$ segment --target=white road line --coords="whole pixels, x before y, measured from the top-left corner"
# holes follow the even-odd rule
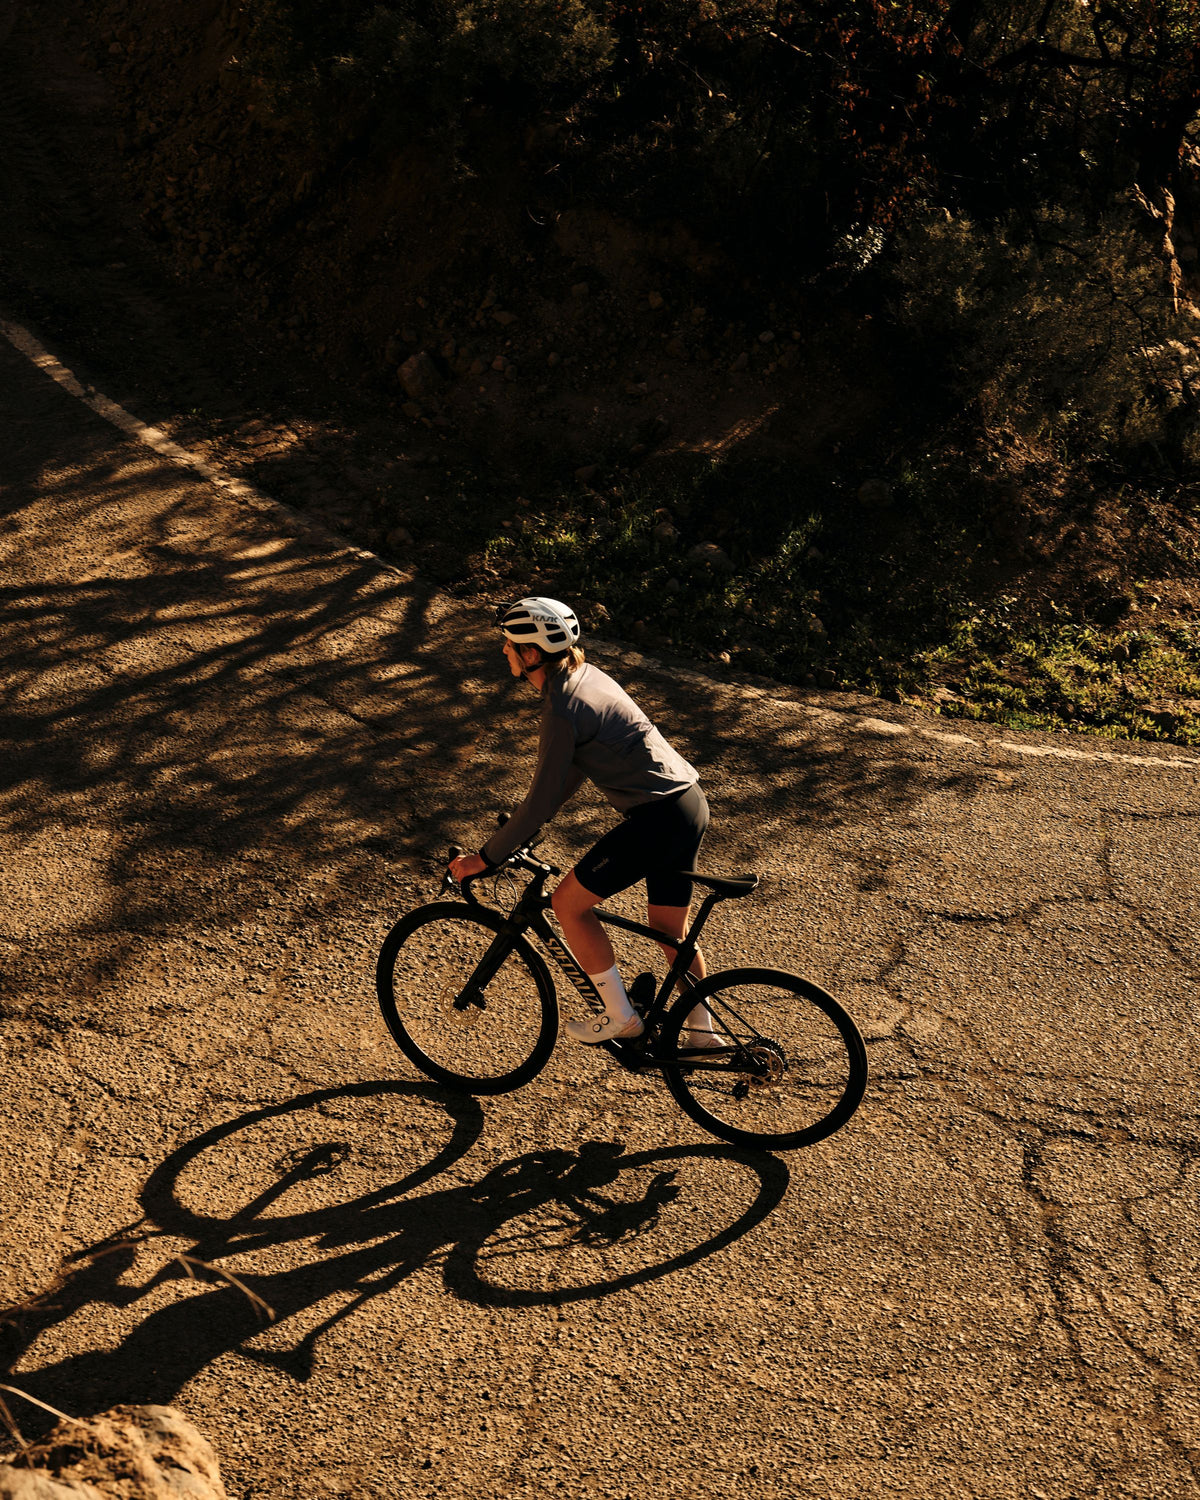
[[[146,425],[120,405],[84,384],[26,329],[0,317],[0,333],[36,367],[114,427],[173,462],[183,465],[223,490],[261,510],[302,525],[313,534],[330,539],[337,547],[390,572],[401,573],[394,565],[272,497],[246,481],[224,475],[205,460],[176,443],[158,429]],[[990,743],[965,734],[918,729],[827,707],[816,708],[781,699],[771,699],[773,704],[809,718],[836,718],[841,728],[882,737],[912,735],[953,745],[985,747]],[[1183,769],[1200,773],[1200,756],[1194,759],[1150,756],[1143,757],[1065,747],[1000,741],[997,747],[1018,755],[1115,764],[1140,769]],[[614,642],[602,643],[620,655],[624,664],[670,672],[663,664]],[[735,684],[713,681],[699,673],[675,672],[677,677],[692,677],[727,691]],[[762,697],[761,691],[752,690],[752,696]]]
[[[37,368],[98,415],[123,433],[169,460],[191,470],[226,493],[250,504],[253,508],[301,526],[312,535],[332,542],[339,552],[349,552],[358,558],[371,561],[388,572],[400,573],[394,565],[264,492],[250,482],[226,475],[202,458],[175,442],[159,429],[147,425],[113,400],[92,388],[85,387],[73,373],[32,334],[21,326],[0,317],[0,333]]]
[[[1065,747],[1030,745],[1001,741],[999,747],[1020,755],[1115,763],[1128,766],[1157,768],[1168,767],[1200,771],[1200,757],[1194,760],[1153,756],[1137,757],[1107,752],[1081,751]]]

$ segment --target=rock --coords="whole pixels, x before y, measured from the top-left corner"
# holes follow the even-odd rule
[[[492,361],[490,367],[493,371],[502,373],[507,369],[508,363],[507,359],[502,355],[498,355]]]
[[[413,355],[399,367],[398,378],[405,393],[415,400],[423,400],[435,395],[441,388],[444,382],[428,353],[423,350]]]
[[[869,508],[874,509],[887,508],[892,502],[892,489],[884,480],[873,478],[865,481],[858,487],[857,496],[860,503]]]
[[[423,409],[419,403],[415,401],[404,402],[401,408],[402,413],[411,420],[416,420],[423,415]]]
[[[89,1484],[70,1481],[58,1481],[37,1470],[17,1470],[0,1465],[0,1500],[103,1500],[102,1492]]]
[[[28,1449],[17,1464],[0,1464],[0,1500],[227,1500],[215,1453],[205,1438],[176,1409],[160,1406],[118,1407],[88,1421],[62,1420],[45,1441]]]
[[[578,299],[586,298],[590,292],[590,288],[587,282],[575,283],[571,288],[571,295]]]
[[[653,310],[657,310],[662,308],[664,304],[664,300],[661,294],[656,291],[651,291],[648,297],[648,305]]]
[[[669,577],[665,582],[663,586],[664,593],[671,595],[675,595],[681,592],[683,586],[680,579],[674,577]]]
[[[1131,612],[1137,600],[1127,594],[1120,594],[1101,600],[1092,610],[1094,618],[1103,625],[1111,626],[1117,623]]]
[[[775,339],[775,332],[768,330],[761,332],[758,336],[758,342],[765,345],[772,343]]]
[[[547,365],[552,368],[557,366],[560,362],[560,355],[556,352],[551,352],[547,357]]]
[[[577,482],[584,484],[588,483],[595,478],[597,471],[597,465],[586,465],[579,468],[575,471],[574,477]]]
[[[837,678],[836,673],[831,669],[827,668],[823,668],[818,670],[815,675],[816,681],[816,685],[821,688],[831,688],[835,686]]]
[[[510,326],[519,320],[517,315],[509,311],[501,309],[495,309],[491,315],[493,320],[502,326]]]
[[[804,619],[805,630],[809,636],[820,642],[828,641],[828,631],[823,621],[816,614],[808,614]]]
[[[730,372],[735,373],[743,371],[748,367],[749,359],[747,352],[743,351],[734,359],[730,366]]]
[[[657,542],[664,545],[674,545],[679,541],[681,534],[675,526],[669,521],[664,520],[653,528],[652,535]]]
[[[411,547],[413,543],[413,538],[410,532],[403,525],[392,528],[387,534],[386,543],[389,549],[399,551]]]
[[[723,549],[713,543],[701,543],[691,548],[687,555],[690,561],[699,566],[707,567],[718,572],[733,572],[733,563]]]
[[[670,433],[671,429],[670,422],[661,415],[657,414],[639,423],[637,430],[637,439],[649,446],[656,446],[663,442]]]

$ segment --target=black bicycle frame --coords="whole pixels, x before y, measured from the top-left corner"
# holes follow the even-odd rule
[[[545,894],[544,885],[551,872],[538,867],[534,879],[521,894],[455,1005],[460,1008],[480,1002],[478,998],[513,948],[514,940],[533,932],[594,1014],[603,1012],[603,1002],[591,981],[544,916],[551,905],[551,897]],[[675,950],[675,956],[651,1005],[642,1014],[647,1035],[663,1013],[675,986],[694,988],[697,982],[689,972],[697,952],[700,933],[720,896],[712,891],[702,900],[699,910],[680,940],[647,925],[597,908],[592,909],[600,922]],[[629,1046],[610,1042],[601,1044],[631,1071],[658,1061],[652,1056],[629,1051]],[[480,905],[467,884],[463,889],[469,904]]]

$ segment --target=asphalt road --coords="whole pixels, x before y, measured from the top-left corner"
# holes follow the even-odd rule
[[[1176,1497],[1200,1494],[1198,1116],[1196,821],[1200,813],[1200,757],[1175,749],[949,727],[885,704],[709,681],[609,647],[595,650],[703,771],[715,817],[705,862],[716,871],[760,871],[762,894],[719,912],[709,962],[764,960],[805,973],[843,998],[868,1038],[873,1080],[850,1126],[811,1150],[764,1158],[712,1143],[657,1088],[566,1042],[524,1091],[480,1103],[439,1093],[406,1067],[377,1016],[370,979],[376,946],[395,916],[432,894],[434,859],[455,836],[471,844],[519,793],[530,768],[536,706],[509,683],[482,604],[450,600],[121,436],[0,340],[0,659],[5,707],[0,765],[0,1298],[24,1308],[0,1329],[3,1381],[73,1414],[131,1401],[176,1401],[216,1443],[231,1496],[719,1496]],[[555,827],[550,851],[568,861],[610,817],[586,795]],[[9,1398],[30,1431],[37,1410]]]

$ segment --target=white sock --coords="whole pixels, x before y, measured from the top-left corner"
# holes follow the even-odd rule
[[[599,974],[589,974],[588,977],[598,992],[604,1004],[605,1012],[614,1025],[622,1025],[630,1020],[635,1014],[617,967],[613,967]]]
[[[689,1013],[686,1019],[686,1028],[695,1033],[713,1034],[712,1014],[704,1004],[698,1004]]]

